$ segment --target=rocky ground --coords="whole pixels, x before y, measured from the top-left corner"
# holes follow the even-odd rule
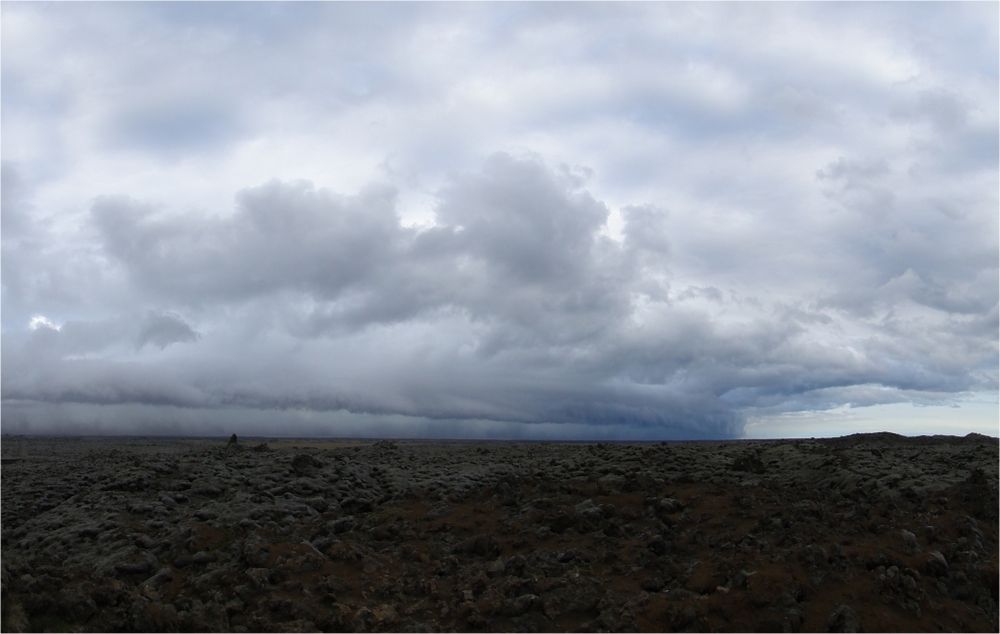
[[[877,434],[826,440],[711,443],[613,444],[537,444],[217,440],[4,438],[2,442],[2,627],[4,631],[386,631],[998,631],[998,441],[983,436],[916,438]]]

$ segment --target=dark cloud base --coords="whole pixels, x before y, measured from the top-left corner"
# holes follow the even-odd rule
[[[321,412],[298,410],[268,410],[244,408],[199,409],[130,404],[90,405],[75,403],[44,403],[9,400],[4,403],[3,434],[27,435],[195,437],[227,437],[232,433],[252,437],[368,438],[485,440],[494,439],[539,441],[612,441],[703,440],[712,438],[699,431],[664,433],[664,429],[623,424],[592,425],[571,423],[519,423],[470,419],[441,420],[393,415],[384,416],[357,414],[345,411]]]

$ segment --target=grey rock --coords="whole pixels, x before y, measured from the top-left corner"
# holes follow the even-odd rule
[[[537,595],[528,593],[529,594],[523,594],[504,604],[502,612],[509,616],[519,616],[524,614],[533,609],[541,607],[541,601]]]
[[[644,579],[640,585],[643,590],[649,592],[658,592],[663,589],[665,582],[660,576],[652,576]]]
[[[322,467],[322,464],[319,460],[312,456],[307,454],[298,454],[292,459],[291,466],[292,471],[300,475],[311,474]]]
[[[246,575],[256,587],[263,588],[269,586],[271,582],[271,571],[267,568],[256,567],[252,568],[248,568],[245,572]]]
[[[214,519],[218,516],[216,512],[206,509],[200,509],[195,511],[193,515],[199,520],[206,521]]]
[[[117,572],[125,575],[129,575],[147,573],[151,571],[153,567],[152,562],[145,560],[138,562],[133,562],[116,564],[114,567]]]
[[[598,478],[598,483],[602,485],[605,490],[611,490],[620,489],[625,484],[626,480],[624,477],[616,474],[608,474]]]
[[[834,608],[829,617],[827,623],[827,632],[861,632],[861,622],[855,610],[849,606],[844,604],[840,604]]]
[[[574,506],[574,512],[583,519],[600,519],[601,515],[602,515],[601,508],[594,503],[592,499],[587,499]]]
[[[658,512],[668,514],[672,514],[683,510],[684,506],[679,500],[671,497],[664,497],[657,500],[656,507]]]
[[[456,546],[455,552],[469,554],[484,557],[496,557],[500,552],[500,548],[495,538],[487,534],[480,534],[465,540]]]
[[[940,551],[934,550],[928,553],[923,564],[923,568],[925,572],[933,576],[939,577],[947,575],[949,570],[949,565],[947,559]]]
[[[142,585],[153,588],[159,588],[172,580],[174,574],[170,568],[165,567],[160,569],[153,575],[144,581]]]
[[[202,565],[213,562],[217,560],[217,556],[215,554],[205,551],[200,551],[193,554],[191,558],[192,563]]]
[[[153,548],[155,544],[155,542],[152,538],[145,534],[139,534],[134,537],[134,542],[136,546],[142,549],[147,550]]]
[[[825,548],[816,544],[809,544],[800,551],[800,559],[811,567],[818,568],[822,568],[826,566],[828,561],[828,554]]]
[[[302,502],[319,512],[322,513],[329,509],[329,504],[326,499],[320,496],[305,498]]]
[[[209,497],[218,497],[224,492],[223,488],[217,483],[202,482],[196,485],[191,488],[191,494]]]
[[[353,513],[364,513],[371,512],[374,508],[372,501],[367,499],[355,497],[349,497],[341,501],[340,506],[346,511]]]
[[[730,468],[735,471],[752,472],[750,473],[761,474],[765,472],[766,468],[757,451],[751,450],[742,453],[733,459]]]
[[[648,549],[657,555],[664,555],[669,549],[669,543],[660,535],[654,535],[647,541],[646,545]]]
[[[96,537],[101,534],[102,531],[100,527],[95,524],[90,524],[79,527],[76,531],[78,537],[85,538],[91,538]]]
[[[502,558],[498,558],[487,565],[486,570],[488,575],[492,577],[498,576],[504,573],[506,568],[506,563]]]
[[[353,530],[356,525],[356,519],[352,516],[348,516],[339,518],[330,523],[330,530],[336,534],[341,534]]]
[[[912,554],[917,552],[919,548],[918,542],[915,534],[905,529],[901,529],[899,532],[904,548],[908,553]]]

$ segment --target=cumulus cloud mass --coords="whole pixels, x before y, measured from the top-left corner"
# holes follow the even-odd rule
[[[121,433],[227,433],[560,438],[721,438],[823,421],[825,434],[860,430],[839,426],[836,418],[904,403],[953,412],[927,429],[995,433],[998,372],[998,8],[996,4],[339,4],[44,4],[3,3],[2,391],[4,432]],[[985,420],[965,416],[985,402]]]

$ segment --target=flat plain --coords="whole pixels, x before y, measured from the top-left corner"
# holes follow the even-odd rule
[[[890,434],[865,434],[834,439],[626,444],[310,440],[3,437],[2,444],[2,629],[6,631],[998,631],[998,441],[984,436],[907,438]]]

